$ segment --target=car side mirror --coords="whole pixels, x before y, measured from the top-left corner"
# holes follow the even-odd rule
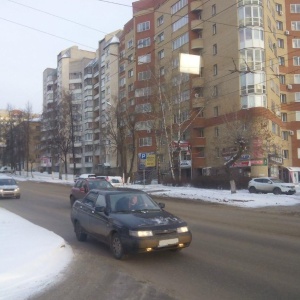
[[[165,203],[158,203],[159,207],[163,209],[164,207],[165,209]]]
[[[100,213],[106,213],[104,214],[108,215],[108,211],[106,207],[104,206],[99,206],[95,207],[95,212]]]

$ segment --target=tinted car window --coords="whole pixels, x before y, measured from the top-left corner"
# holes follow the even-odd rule
[[[97,199],[97,193],[91,192],[83,199],[82,203],[83,202],[85,204],[86,204],[93,207],[95,206],[95,203]]]
[[[96,206],[102,207],[100,206],[106,206],[106,202],[105,197],[104,195],[98,195],[97,201],[96,202]]]
[[[0,179],[0,185],[16,185],[16,183],[14,179]]]

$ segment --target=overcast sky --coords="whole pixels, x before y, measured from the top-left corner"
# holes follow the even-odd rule
[[[0,0],[0,38],[1,42],[0,53],[0,109],[6,109],[9,103],[14,109],[25,109],[28,103],[32,104],[34,113],[42,113],[42,78],[43,72],[47,67],[56,68],[57,55],[63,50],[72,46],[76,45],[81,49],[92,51],[96,51],[98,42],[106,34],[122,28],[132,17],[132,0],[110,0],[106,1],[96,0]]]

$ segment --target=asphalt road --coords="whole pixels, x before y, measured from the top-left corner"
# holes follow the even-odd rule
[[[300,300],[300,207],[291,207],[256,209],[244,209],[202,202],[187,201],[175,199],[164,199],[167,210],[183,218],[188,222],[193,234],[193,241],[190,247],[178,253],[163,252],[131,256],[123,261],[114,260],[108,248],[94,239],[90,239],[85,243],[81,243],[76,240],[70,219],[70,206],[68,198],[70,187],[57,184],[28,182],[20,183],[22,194],[21,199],[0,199],[0,206],[34,223],[50,230],[63,237],[72,247],[75,254],[75,258],[65,273],[65,280],[57,284],[34,298],[40,300],[57,299],[76,300],[96,299],[107,300],[154,300],[183,299],[187,300],[246,299],[264,300],[269,299]]]

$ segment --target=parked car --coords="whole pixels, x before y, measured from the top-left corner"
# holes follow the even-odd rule
[[[164,210],[165,205],[162,203],[157,203],[146,193],[139,190],[128,188],[115,188],[117,189],[96,190],[92,190],[81,200],[77,200],[72,207],[71,218],[76,236],[79,241],[86,241],[88,235],[92,236],[109,245],[113,256],[117,259],[121,259],[128,254],[168,250],[177,251],[189,246],[192,240],[192,235],[186,222],[172,214]]]
[[[3,198],[15,198],[19,199],[20,197],[20,189],[16,181],[12,177],[5,175],[0,175],[0,197]]]
[[[268,177],[262,177],[258,178],[254,178],[248,182],[248,189],[250,193],[255,193],[259,192],[264,193],[269,193],[280,194],[285,193],[283,194],[291,195],[295,193],[296,192],[295,185],[291,183],[285,183],[282,181],[276,178]]]
[[[87,174],[75,175],[74,181],[76,182],[78,179],[92,178],[96,178],[96,175],[94,174],[85,173]]]
[[[85,196],[90,190],[94,189],[113,188],[113,187],[109,182],[104,179],[90,177],[88,178],[79,178],[75,183],[71,190],[70,195],[70,201],[71,207],[77,199],[81,199],[85,197]]]
[[[11,167],[7,166],[4,166],[0,168],[0,173],[12,173],[12,171]]]
[[[97,176],[97,178],[105,179],[106,180],[112,184],[113,186],[118,187],[123,186],[123,178],[120,176]]]

